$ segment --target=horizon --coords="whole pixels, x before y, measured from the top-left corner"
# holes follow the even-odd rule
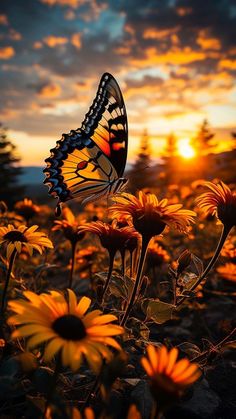
[[[231,149],[230,133],[236,130],[236,78],[236,12],[230,1],[207,2],[191,0],[188,7],[180,0],[154,3],[150,0],[144,6],[142,1],[136,1],[134,10],[132,3],[123,5],[111,0],[92,1],[66,0],[25,0],[23,4],[14,0],[10,2],[2,2],[0,8],[0,68],[2,99],[1,106],[2,123],[9,128],[9,132],[25,165],[38,164],[49,156],[49,151],[61,137],[62,133],[75,129],[80,125],[94,98],[101,75],[107,71],[113,74],[121,87],[127,109],[130,135],[128,161],[132,160],[137,153],[143,131],[147,129],[151,138],[153,154],[156,158],[163,150],[166,138],[172,131],[179,140],[191,139],[204,119],[208,120],[218,142],[218,151]]]

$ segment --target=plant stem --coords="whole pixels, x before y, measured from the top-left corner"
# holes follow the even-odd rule
[[[73,275],[75,266],[75,262],[76,248],[76,244],[78,243],[72,243],[72,258],[70,274],[69,279],[69,288],[72,288],[73,279]]]
[[[102,302],[102,303],[104,302],[104,298],[109,284],[113,268],[114,260],[115,256],[115,252],[114,251],[110,251],[109,254],[109,268],[106,280],[104,286],[103,291],[101,296]]]
[[[130,252],[130,278],[132,278],[133,272],[133,252]]]
[[[8,287],[14,262],[17,251],[15,248],[12,253],[10,258],[9,265],[7,273],[5,285],[3,291],[1,305],[1,316],[3,316],[4,315],[5,301]]]
[[[230,231],[232,227],[229,228],[229,227],[224,226],[222,230],[221,234],[217,247],[213,256],[209,263],[202,274],[200,276],[196,282],[190,287],[188,291],[193,291],[202,281],[215,264],[219,256],[225,242]],[[188,297],[183,297],[178,301],[176,305],[178,306]]]
[[[125,250],[123,250],[119,253],[121,253],[121,257],[122,263],[121,267],[122,269],[121,271],[123,278],[125,274]]]
[[[138,268],[135,283],[125,312],[123,317],[121,321],[121,325],[123,326],[125,325],[128,318],[131,310],[135,301],[136,296],[142,277],[147,251],[149,242],[149,238],[143,236],[142,243],[141,252],[139,260]]]
[[[55,389],[61,366],[61,353],[60,353],[57,355],[55,368],[53,374],[51,378],[51,384],[48,391],[45,406],[43,417],[43,419],[47,417],[46,415],[47,411],[48,408],[52,400],[52,397]]]

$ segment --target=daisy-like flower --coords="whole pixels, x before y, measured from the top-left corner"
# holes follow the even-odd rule
[[[147,258],[147,262],[149,267],[153,267],[162,265],[164,262],[168,262],[170,260],[170,256],[168,254],[165,249],[156,242],[151,242],[149,245],[148,249]]]
[[[233,282],[236,282],[236,264],[234,263],[225,263],[227,264],[218,267],[217,270],[217,271],[223,278]]]
[[[91,304],[91,300],[86,297],[82,297],[78,303],[75,293],[68,288],[68,301],[59,291],[52,291],[48,294],[44,293],[40,295],[27,291],[23,293],[27,300],[13,300],[9,302],[9,308],[17,314],[8,319],[8,323],[12,325],[18,325],[17,329],[12,333],[12,338],[29,338],[26,346],[30,349],[34,348],[44,343],[45,345],[44,358],[45,362],[50,361],[56,353],[60,352],[61,362],[63,366],[70,367],[72,371],[78,370],[81,364],[84,355],[91,369],[97,373],[101,367],[103,357],[109,361],[112,357],[112,353],[107,345],[119,350],[122,348],[113,337],[123,333],[123,328],[112,323],[118,318],[111,314],[105,314],[104,316],[100,310],[96,310],[86,313]]]
[[[78,231],[86,232],[90,232],[98,235],[102,246],[110,252],[115,253],[118,251],[122,252],[131,245],[129,241],[133,238],[138,239],[139,237],[136,231],[132,227],[128,226],[120,228],[116,228],[116,223],[108,224],[101,221],[97,221],[95,222],[91,222],[80,227]]]
[[[211,182],[205,182],[205,186],[209,189],[208,192],[201,194],[196,200],[197,205],[204,210],[207,215],[216,215],[223,225],[229,230],[236,225],[236,193],[231,191],[229,187],[224,183],[221,180],[217,185]]]
[[[18,253],[20,253],[25,250],[32,256],[34,248],[41,254],[45,248],[53,248],[53,244],[45,234],[41,232],[35,231],[39,228],[36,224],[28,228],[24,225],[21,225],[17,228],[10,224],[6,227],[0,227],[0,245],[5,244],[7,248],[7,259],[9,260],[14,250]]]
[[[16,203],[14,208],[15,208],[16,213],[22,216],[27,222],[32,218],[38,213],[40,212],[40,208],[29,199],[26,198],[22,201],[20,201]]]
[[[77,220],[71,210],[67,207],[63,208],[62,213],[63,219],[54,221],[54,226],[51,231],[62,231],[66,239],[67,239],[71,242],[72,246],[76,244],[79,241],[83,239],[84,235],[85,234],[79,231],[78,232],[78,228],[81,223]]]
[[[186,358],[177,361],[178,353],[178,348],[173,348],[168,352],[167,348],[164,345],[159,348],[156,348],[151,344],[147,346],[147,357],[141,357],[141,363],[147,374],[151,382],[150,388],[153,396],[160,408],[163,409],[169,406],[178,399],[178,397],[182,395],[185,389],[192,384],[200,377],[201,373],[197,364],[196,363],[192,363]]]
[[[122,259],[122,270],[124,274],[125,266],[124,268],[125,254],[126,250],[132,253],[138,245],[139,236],[137,232],[132,227],[128,226],[120,228],[116,228],[116,222],[111,223],[113,224],[108,224],[101,221],[95,221],[97,222],[92,222],[80,227],[79,230],[83,232],[90,232],[98,235],[102,246],[108,250],[109,256],[109,265],[108,274],[104,286],[103,290],[102,297],[104,296],[108,287],[112,272],[115,255],[119,251],[121,255]]]
[[[195,212],[188,210],[182,209],[182,204],[177,204],[169,205],[167,199],[162,199],[160,202],[155,195],[150,193],[146,194],[140,190],[138,197],[127,193],[122,193],[112,199],[116,202],[110,209],[111,217],[119,220],[120,215],[128,217],[126,218],[132,221],[135,228],[141,235],[149,240],[154,236],[161,234],[167,225],[185,233],[187,232],[190,225],[194,220]]]
[[[83,414],[81,414],[79,410],[77,408],[73,407],[68,407],[66,410],[67,416],[65,417],[72,419],[95,419],[95,415],[93,410],[89,407],[85,408]],[[44,419],[52,419],[60,417],[64,413],[59,410],[57,406],[48,406],[45,414]]]

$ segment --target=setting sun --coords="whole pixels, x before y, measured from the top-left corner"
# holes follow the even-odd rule
[[[193,158],[195,155],[196,154],[194,148],[189,144],[189,140],[190,139],[186,138],[178,141],[178,151],[181,156],[187,159]]]

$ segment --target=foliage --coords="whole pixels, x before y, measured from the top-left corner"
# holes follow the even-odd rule
[[[52,240],[54,248],[43,249],[42,255],[35,250],[31,256],[23,244],[17,246],[18,252],[10,273],[9,262],[6,257],[6,240],[2,242],[0,253],[1,299],[7,275],[9,279],[7,298],[13,311],[8,309],[1,318],[0,331],[0,416],[12,418],[18,417],[53,418],[81,418],[81,410],[90,405],[92,410],[85,410],[83,418],[110,418],[149,419],[159,404],[163,409],[163,418],[174,418],[176,411],[180,412],[180,417],[191,416],[197,402],[208,406],[210,395],[221,400],[221,410],[215,413],[215,417],[233,418],[230,408],[233,386],[228,382],[233,363],[233,350],[236,346],[233,325],[233,312],[235,293],[235,232],[232,228],[215,269],[205,271],[214,258],[215,249],[221,228],[213,217],[196,208],[196,197],[205,191],[200,180],[187,187],[169,185],[165,193],[169,203],[149,199],[146,203],[150,214],[150,203],[156,211],[155,221],[161,214],[171,227],[166,228],[150,242],[150,253],[144,254],[142,270],[138,267],[141,247],[140,235],[132,253],[127,246],[127,238],[121,244],[117,242],[117,230],[123,231],[125,222],[110,225],[105,203],[89,205],[77,215],[75,202],[74,211],[64,210],[63,217],[60,222],[53,222],[52,211],[45,206],[38,206],[32,218],[27,218],[27,228],[37,224],[40,232]],[[94,372],[82,357],[80,369],[73,372],[69,366],[76,352],[76,345],[61,358],[60,350],[53,358],[53,348],[49,360],[43,355],[50,342],[45,342],[45,332],[37,338],[39,344],[29,348],[29,338],[18,339],[16,319],[11,319],[14,309],[17,305],[20,316],[29,296],[33,302],[24,320],[31,335],[36,306],[41,298],[44,302],[36,320],[49,322],[49,334],[53,327],[49,320],[55,316],[63,317],[68,309],[67,301],[74,307],[75,300],[91,305],[89,322],[96,322],[92,326],[96,332],[96,337],[105,345],[106,337],[98,335],[98,331],[104,333],[105,328],[99,329],[98,319],[103,317],[97,310],[105,314],[104,319],[121,323],[130,301],[138,273],[140,281],[130,313],[125,322],[125,334],[113,337],[117,340],[117,349],[106,349],[97,342],[98,354],[104,354],[100,373]],[[188,365],[187,377],[194,381],[196,377],[188,375],[192,371],[196,372],[197,363],[205,377],[194,383],[189,391],[178,384],[178,373],[171,366],[168,356],[180,355],[175,365]],[[7,205],[0,204],[0,226],[4,234],[7,225],[11,223],[18,232],[26,222],[22,216],[7,209]],[[184,209],[197,211],[196,224],[185,224],[189,234],[184,234],[172,227],[180,210],[182,222],[189,213],[180,209],[180,204],[184,204]],[[111,267],[110,280],[105,295],[101,298],[108,275],[109,250],[118,243],[117,251]],[[93,366],[98,364],[98,355],[87,339],[83,349]],[[226,198],[227,212],[234,205],[235,195],[224,186],[218,200]],[[112,230],[108,247],[103,247],[105,237],[91,233],[95,226],[108,226],[99,230],[99,234]],[[150,364],[157,369],[154,375],[147,365],[147,375],[139,361],[148,354]],[[223,373],[216,379],[217,371],[227,368],[223,390],[215,388]],[[68,228],[71,224],[78,239],[73,253]],[[68,301],[66,291],[73,272],[72,292]],[[158,363],[153,357],[154,349],[148,349],[150,342],[160,356]],[[162,191],[156,187],[154,191],[158,198],[163,196]],[[144,211],[141,221],[144,225],[146,208],[144,204],[140,210]],[[81,227],[86,222],[86,227],[83,235],[78,236]],[[171,205],[176,205],[174,215],[170,216]],[[187,383],[186,374],[181,374],[181,382]],[[216,211],[217,215],[227,224],[227,219]],[[138,206],[138,198],[133,198],[132,203]],[[126,227],[127,233],[133,234],[133,230]],[[94,222],[94,215],[99,218],[100,222]],[[210,206],[213,212],[217,201]],[[155,234],[156,223],[155,228],[151,229],[151,235]],[[144,194],[138,196],[144,202]],[[58,292],[63,292],[64,298],[60,297]],[[166,366],[162,372],[162,360]],[[87,314],[81,320],[86,321]],[[140,229],[140,222],[135,226]]]
[[[22,195],[23,191],[22,186],[17,185],[17,181],[18,177],[21,173],[21,169],[19,166],[20,159],[16,153],[16,148],[8,136],[7,129],[0,123],[0,168],[1,166],[0,175],[0,194],[1,200],[6,201],[11,208],[13,204],[17,200],[17,196]]]

